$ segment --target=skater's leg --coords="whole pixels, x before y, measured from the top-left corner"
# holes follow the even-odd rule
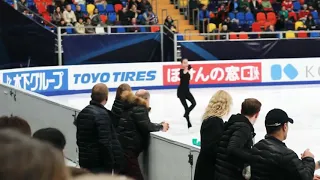
[[[188,110],[189,108],[187,104],[186,99],[185,97],[179,97],[180,100],[182,105],[183,105],[183,106],[185,110],[184,116],[186,119],[188,124],[188,128],[190,128],[192,126],[189,119],[189,115]]]
[[[191,102],[191,106],[187,108],[189,109],[187,110],[188,112],[188,116],[192,110],[193,110],[196,105],[196,102],[192,94],[190,92],[186,97],[186,99],[190,101]]]

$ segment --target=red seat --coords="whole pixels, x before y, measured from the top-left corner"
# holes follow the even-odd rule
[[[239,39],[249,39],[248,34],[243,32],[242,31],[239,35]]]
[[[252,31],[255,32],[261,32],[262,30],[261,31],[261,27],[260,23],[256,22],[255,21],[252,25]]]
[[[158,26],[151,26],[151,32],[159,32],[160,31],[160,27]]]
[[[257,22],[261,25],[265,25],[264,24],[266,20],[266,17],[264,13],[260,12],[258,13],[257,14],[256,18]]]
[[[293,17],[296,22],[297,20],[297,14],[296,13],[292,11],[293,12],[289,12],[288,14],[288,18],[289,18]]]
[[[49,14],[45,13],[43,15],[44,21],[45,19],[44,23],[47,24],[51,23],[51,16]]]
[[[238,39],[238,38],[237,34],[233,33],[229,33],[229,38],[230,40],[234,39]]]
[[[107,16],[105,15],[100,15],[100,18],[103,23],[106,23],[107,21]]]
[[[115,4],[114,7],[116,13],[117,13],[122,10],[123,7],[122,4]]]
[[[298,35],[298,38],[308,38],[308,35],[306,31],[299,31],[297,35]]]
[[[277,21],[276,14],[274,12],[271,12],[267,13],[267,18],[268,22],[269,22],[273,25],[275,25]]]

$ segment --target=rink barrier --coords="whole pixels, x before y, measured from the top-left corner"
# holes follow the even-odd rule
[[[171,89],[176,88],[179,82],[179,74],[180,62],[160,63],[140,63],[118,64],[90,65],[62,66],[46,67],[24,68],[5,70],[0,71],[0,82],[48,96],[69,94],[86,93],[90,92],[93,85],[97,83],[106,83],[110,89],[110,91],[114,91],[120,84],[127,83],[131,85],[133,89]],[[191,77],[190,86],[193,88],[218,87],[264,86],[281,85],[316,84],[320,84],[320,75],[319,71],[320,65],[320,58],[298,58],[294,59],[272,59],[250,60],[218,61],[193,61],[189,63],[194,67],[190,71]]]
[[[65,157],[78,165],[78,151],[76,143],[76,127],[73,125],[74,119],[81,110],[66,106],[45,96],[6,84],[0,84],[0,101],[1,105],[0,112],[0,116],[19,116],[27,120],[31,127],[33,133],[39,129],[50,127],[58,128],[65,135],[67,143],[64,151]],[[172,137],[166,137],[168,133],[157,132],[159,133],[151,133],[149,151],[143,154],[140,158],[141,166],[146,178],[144,179],[161,180],[165,179],[172,180],[182,180],[191,179],[191,171],[193,175],[196,166],[191,166],[188,162],[189,153],[193,155],[193,163],[195,165],[199,152],[199,147],[193,146],[190,141],[189,143],[183,143]]]

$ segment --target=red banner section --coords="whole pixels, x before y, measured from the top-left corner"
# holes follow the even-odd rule
[[[251,62],[247,63],[222,63],[200,64],[192,64],[192,68],[189,72],[191,76],[190,84],[228,84],[239,83],[258,82],[262,82],[261,77],[262,71],[261,66],[261,62]],[[170,85],[178,85],[180,80],[179,75],[180,65],[163,65],[163,86]]]

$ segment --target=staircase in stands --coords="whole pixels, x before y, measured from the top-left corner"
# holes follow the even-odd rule
[[[172,17],[173,20],[177,20],[179,24],[178,31],[179,33],[184,34],[185,32],[188,34],[199,34],[199,31],[195,29],[194,25],[190,25],[189,22],[189,20],[185,20],[185,19],[184,15],[180,13],[179,9],[176,9],[174,4],[172,4],[171,5],[170,0],[157,0],[158,3],[156,7],[157,7],[158,19],[160,24],[163,24],[165,20],[166,16],[166,13],[162,14],[162,10],[165,9],[167,10],[167,14]],[[204,40],[204,37],[199,35],[194,35],[188,36],[184,36],[184,40]],[[177,22],[175,22],[175,25],[177,25]]]

